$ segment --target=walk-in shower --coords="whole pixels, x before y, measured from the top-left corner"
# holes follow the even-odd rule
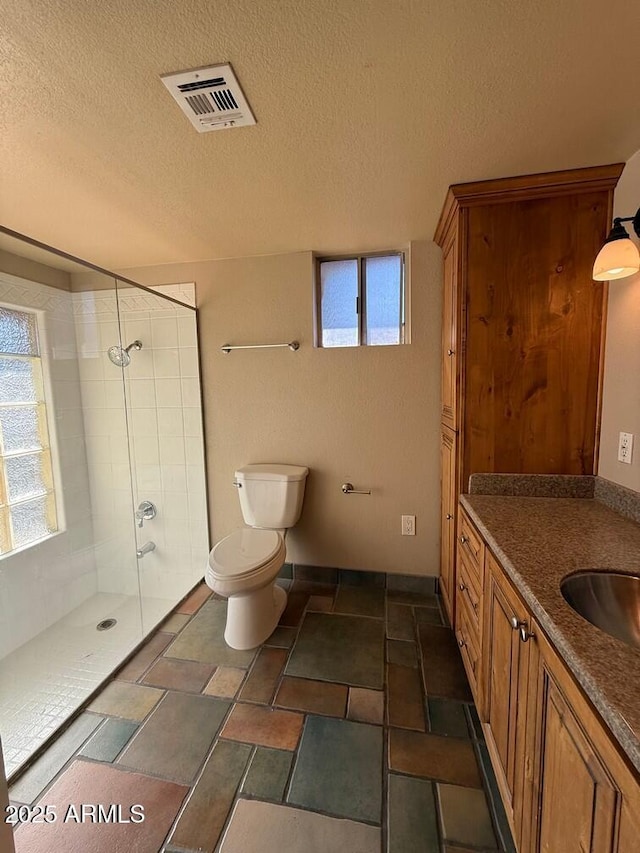
[[[131,359],[130,352],[133,348],[138,351],[142,349],[142,343],[139,339],[132,342],[132,343],[125,347],[118,345],[111,346],[107,352],[109,358],[112,363],[118,367],[125,367],[129,366]]]
[[[0,733],[7,773],[14,779],[37,751],[201,579],[208,552],[202,421],[193,285],[167,285],[150,291],[0,231],[0,363]]]

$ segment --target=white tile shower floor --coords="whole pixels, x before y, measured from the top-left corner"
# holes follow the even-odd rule
[[[84,601],[79,607],[0,661],[0,733],[7,777],[24,764],[33,753],[96,688],[141,641],[143,637],[175,606],[175,600],[145,598],[140,605],[139,597],[99,593]],[[96,631],[96,623],[108,618],[115,618],[118,624],[106,631]]]

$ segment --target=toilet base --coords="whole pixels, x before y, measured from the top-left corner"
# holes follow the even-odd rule
[[[225,642],[232,648],[239,650],[248,650],[259,646],[273,633],[286,606],[288,593],[274,582],[246,594],[233,594],[228,599],[227,619],[224,635]]]

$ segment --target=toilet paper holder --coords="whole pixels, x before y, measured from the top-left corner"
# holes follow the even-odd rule
[[[356,490],[352,484],[347,482],[342,484],[341,489],[344,494],[353,494],[370,495],[372,490]]]

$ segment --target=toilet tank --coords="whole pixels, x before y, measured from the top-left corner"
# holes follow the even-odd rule
[[[248,465],[236,470],[235,475],[243,516],[246,524],[252,527],[272,529],[282,529],[294,526],[299,519],[302,507],[305,485],[309,469],[301,466],[282,464],[263,464]]]

